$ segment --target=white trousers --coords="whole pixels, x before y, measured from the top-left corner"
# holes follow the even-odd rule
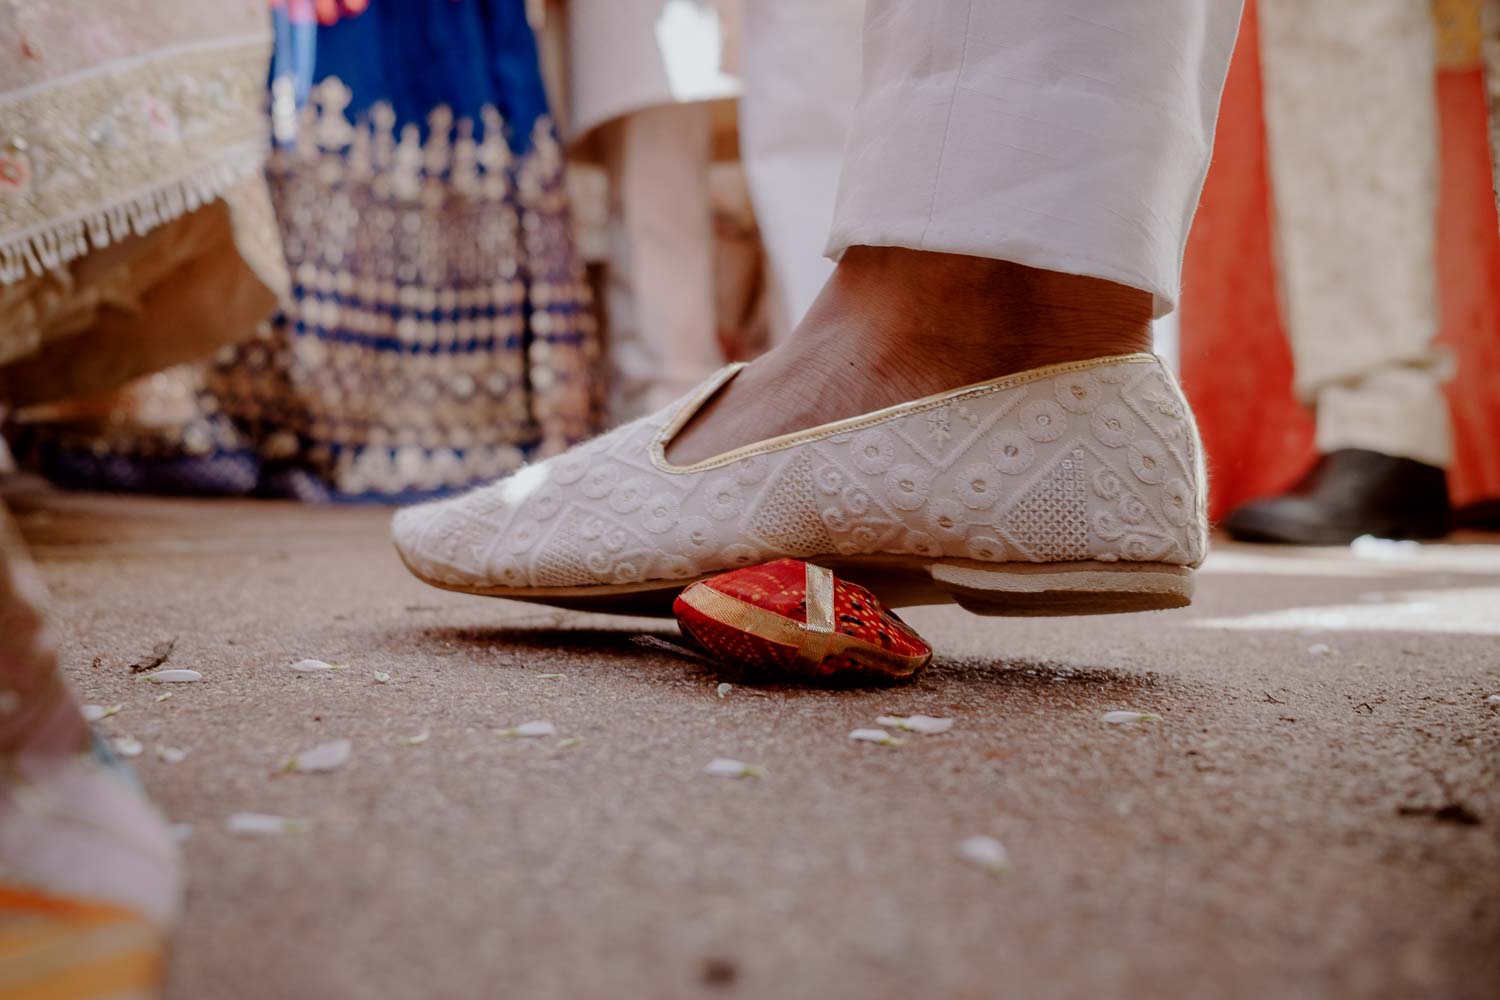
[[[1260,0],[1264,92],[1284,314],[1292,344],[1298,393],[1315,407],[1318,449],[1363,448],[1445,467],[1452,457],[1449,412],[1441,387],[1448,360],[1432,343],[1438,327],[1435,257],[1438,160],[1434,34],[1428,0]]]
[[[852,244],[896,246],[1009,260],[1043,269],[1094,276],[1150,291],[1163,315],[1177,302],[1185,241],[1207,168],[1222,87],[1238,28],[1241,3],[1229,0],[870,0],[864,31],[863,83],[844,164],[828,253],[836,257]]]

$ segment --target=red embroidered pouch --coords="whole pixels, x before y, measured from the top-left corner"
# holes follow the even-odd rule
[[[860,675],[897,679],[910,677],[926,666],[933,654],[930,645],[864,588],[836,578],[831,570],[797,560],[785,559],[720,575],[688,587],[674,602],[674,612],[684,633],[725,662],[774,673],[822,678]]]

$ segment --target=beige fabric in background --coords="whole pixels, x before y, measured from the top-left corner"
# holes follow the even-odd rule
[[[769,323],[773,340],[788,335],[815,298],[834,265],[823,257],[848,125],[858,90],[863,0],[757,0],[743,6],[734,0],[569,0],[566,23],[568,135],[604,160],[610,179],[606,292],[611,420],[617,422],[650,412],[680,396],[725,363],[720,336],[744,332],[722,329],[714,286],[755,280],[738,253],[726,260],[724,235],[715,233],[710,192],[710,161],[722,150],[725,116],[710,101],[741,94],[739,148],[768,265]],[[732,71],[744,70],[744,87]]]
[[[565,138],[572,143],[606,121],[631,112],[663,105],[738,97],[741,83],[731,70],[726,45],[737,19],[740,0],[568,0],[563,8],[568,62],[566,112],[562,117]]]
[[[598,137],[610,179],[608,225],[609,258],[605,282],[608,331],[609,423],[619,423],[656,410],[687,392],[724,363],[716,333],[714,242],[708,175],[712,125],[709,106],[701,102],[641,108],[602,125]]]
[[[1432,343],[1438,327],[1435,261],[1438,156],[1435,87],[1435,43],[1429,0],[1262,0],[1259,7],[1266,116],[1284,313],[1293,349],[1297,390],[1316,410],[1318,449],[1361,448],[1445,467],[1452,458],[1448,408],[1441,386],[1449,368],[1446,356]]]

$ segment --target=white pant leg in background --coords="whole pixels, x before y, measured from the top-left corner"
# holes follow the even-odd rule
[[[1434,35],[1428,0],[1261,0],[1259,9],[1266,113],[1283,309],[1292,345],[1298,393],[1316,408],[1318,450],[1362,448],[1445,467],[1452,456],[1448,408],[1441,386],[1448,363],[1432,342],[1438,327],[1435,257],[1438,159]]]
[[[740,107],[741,154],[769,267],[774,305],[772,336],[779,340],[800,322],[835,266],[823,256],[833,212],[845,141],[859,94],[862,28],[866,0],[752,0],[744,6],[743,96]]]
[[[1227,0],[870,0],[865,25],[861,95],[847,148],[828,253],[837,257],[850,245],[896,246],[1009,260],[1038,268],[1095,276],[1153,292],[1161,315],[1176,305],[1186,237],[1206,173],[1222,87],[1238,28],[1241,3]]]
[[[610,179],[609,252],[605,292],[610,388],[607,406],[610,423],[619,423],[661,408],[700,383],[724,363],[716,332],[714,288],[714,239],[708,176],[712,136],[711,113],[707,103],[656,106],[627,114],[601,127],[600,138]]]

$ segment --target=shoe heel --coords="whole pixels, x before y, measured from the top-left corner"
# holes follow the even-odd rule
[[[1193,592],[1193,572],[1189,567],[1160,563],[1108,563],[1092,561],[1049,564],[1009,563],[986,564],[974,561],[951,561],[932,565],[930,571],[934,585],[971,613],[994,616],[1058,616],[1121,613],[1178,608],[1190,605]]]

